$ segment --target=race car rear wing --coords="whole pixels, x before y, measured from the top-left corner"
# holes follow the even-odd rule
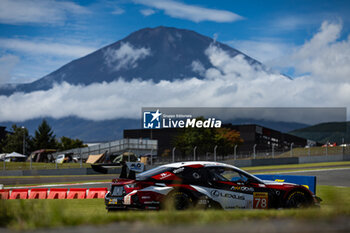
[[[285,182],[297,184],[305,186],[307,188],[316,195],[316,176],[307,176],[287,175],[280,175],[276,174],[268,175],[262,174],[260,175],[254,175],[257,177],[263,180],[270,180],[280,182]]]

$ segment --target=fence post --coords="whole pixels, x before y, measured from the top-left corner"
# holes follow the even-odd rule
[[[30,158],[30,170],[32,170],[32,156],[30,155],[29,154]]]
[[[216,162],[217,161],[216,157],[216,153],[218,145],[217,147],[217,144],[214,148],[214,161]]]
[[[237,151],[236,150],[238,145],[235,145],[234,148],[234,160],[238,159],[236,158],[237,154],[236,153]]]
[[[176,147],[173,147],[172,152],[172,161],[174,164],[175,160],[175,153]]]
[[[80,168],[82,168],[82,152],[81,154],[82,149],[80,147],[79,151],[80,163]]]
[[[196,152],[197,146],[195,146],[193,151],[194,161],[196,161]]]
[[[253,149],[253,158],[256,159],[256,148],[257,144],[254,144]]]
[[[153,164],[153,148],[151,148],[151,154],[150,158],[151,162],[150,160],[151,167]]]

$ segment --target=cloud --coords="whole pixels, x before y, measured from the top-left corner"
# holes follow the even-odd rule
[[[22,52],[32,54],[43,54],[59,56],[70,57],[79,57],[84,56],[96,50],[96,48],[90,47],[85,47],[80,45],[76,45],[59,43],[45,42],[41,41],[37,41],[18,39],[0,38],[0,47],[5,49],[14,51],[18,52]]]
[[[70,15],[79,15],[89,13],[88,9],[77,4],[69,1],[43,0],[0,0],[0,23],[11,24],[61,24],[65,22]]]
[[[229,11],[223,10],[210,9],[194,5],[190,5],[183,3],[171,0],[134,0],[134,2],[143,5],[161,10],[164,10],[165,14],[166,14],[174,18],[178,18],[183,19],[190,20],[194,22],[210,21],[219,22],[231,22],[243,19],[244,18],[239,15]]]
[[[112,13],[112,14],[116,15],[120,15],[124,13],[125,11],[125,10],[119,7],[114,7],[114,9]]]
[[[18,64],[20,60],[17,56],[11,55],[5,55],[1,57],[0,58],[0,84],[8,83],[8,82],[11,78],[11,73],[14,67]]]
[[[197,60],[196,60],[192,62],[191,66],[193,71],[197,73],[202,76],[203,76],[205,72],[205,68],[201,62]]]
[[[301,74],[304,73],[310,73],[312,77],[316,78],[320,81],[325,82],[344,82],[348,83],[350,80],[350,36],[348,35],[347,39],[341,41],[339,40],[342,28],[342,23],[332,23],[324,21],[318,33],[314,36],[302,46],[294,51],[290,56],[287,56],[278,63],[276,64],[282,67],[294,67],[297,72]]]
[[[309,67],[310,74],[291,80],[279,74],[271,73],[262,69],[258,65],[252,66],[240,55],[232,57],[220,48],[212,45],[204,52],[214,67],[209,69],[203,70],[204,78],[200,79],[196,77],[171,81],[164,80],[156,83],[150,80],[146,81],[135,79],[131,81],[126,81],[122,79],[108,83],[96,83],[86,86],[65,84],[56,84],[51,90],[26,93],[16,93],[10,96],[0,96],[0,121],[20,121],[40,117],[48,117],[59,118],[67,116],[77,116],[85,119],[98,120],[121,118],[139,118],[141,107],[148,106],[171,107],[306,107],[347,107],[349,113],[350,105],[350,78],[345,79],[345,73],[349,77],[350,71],[346,70],[350,65],[350,61],[347,57],[350,46],[348,40],[336,41],[334,34],[339,34],[339,29],[342,25],[324,23],[319,31],[311,40],[306,42],[295,54],[307,59],[310,64],[322,58],[330,63],[315,71],[313,66]],[[146,54],[145,50],[137,50],[130,45],[124,44],[119,49],[111,52],[119,59],[115,59],[116,66],[124,67],[119,63],[127,59],[132,65],[136,54]],[[330,62],[322,53],[328,54],[333,58]],[[314,52],[315,47],[325,50]],[[334,59],[333,54],[341,59]],[[319,76],[322,70],[326,73]],[[118,52],[123,51],[118,56]]]
[[[261,62],[269,66],[273,65],[274,60],[279,58],[285,56],[285,54],[290,54],[296,46],[292,44],[284,43],[286,42],[277,41],[266,38],[268,39],[250,40],[236,40],[225,42],[229,45],[248,55]]]
[[[140,13],[145,16],[149,16],[155,14],[155,10],[151,9],[144,9],[140,10]]]
[[[151,54],[151,52],[149,48],[136,48],[132,45],[127,42],[128,43],[121,43],[120,48],[114,50],[109,48],[104,52],[105,61],[108,66],[111,67],[116,70],[124,69],[129,68],[136,68],[138,64],[137,63],[138,59],[143,59]]]

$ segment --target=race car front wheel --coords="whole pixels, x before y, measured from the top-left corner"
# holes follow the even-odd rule
[[[181,191],[177,191],[172,193],[166,198],[164,208],[168,209],[183,210],[189,209],[193,207],[193,201],[191,197],[186,193]]]

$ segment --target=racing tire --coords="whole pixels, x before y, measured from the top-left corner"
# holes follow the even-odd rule
[[[176,191],[171,193],[170,193],[163,204],[163,209],[174,210],[186,210],[192,208],[193,208],[193,200],[187,193],[180,191]]]
[[[291,193],[290,193],[287,198],[286,205],[287,208],[305,208],[310,206],[310,202],[309,199],[305,193],[300,191],[295,191]]]

